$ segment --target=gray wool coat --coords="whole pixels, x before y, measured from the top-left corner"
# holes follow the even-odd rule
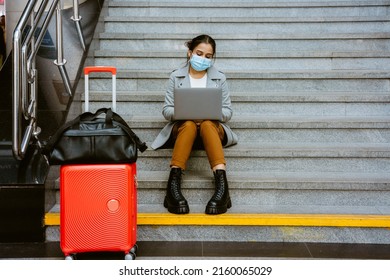
[[[172,72],[168,84],[162,113],[165,119],[169,121],[169,122],[161,131],[151,145],[151,149],[157,149],[161,147],[169,140],[175,121],[173,120],[174,110],[174,88],[190,88],[189,67],[187,63],[187,65]],[[221,125],[224,127],[225,134],[224,148],[238,143],[238,136],[225,124],[231,119],[233,114],[230,97],[225,75],[212,66],[207,71],[207,80],[206,87],[218,87],[222,88],[222,118]]]

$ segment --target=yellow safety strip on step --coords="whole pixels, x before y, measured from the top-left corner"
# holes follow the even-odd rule
[[[386,228],[390,228],[390,215],[362,215],[320,214],[235,214],[209,215],[198,213],[179,215],[167,213],[138,213],[137,220],[137,225],[172,226],[182,226],[186,225],[207,226],[297,226],[320,227],[363,227]],[[46,226],[60,226],[60,213],[46,213],[44,222]]]

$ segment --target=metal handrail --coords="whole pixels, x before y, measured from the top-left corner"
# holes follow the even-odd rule
[[[81,24],[80,22],[82,18],[79,14],[79,8],[78,10],[79,4],[79,0],[74,0],[73,3],[73,16],[70,18],[74,21],[79,38],[81,46],[85,52],[86,48],[85,41],[83,34]]]
[[[40,146],[38,138],[41,129],[37,125],[37,102],[38,84],[37,71],[35,68],[35,59],[38,51],[55,11],[56,11],[56,32],[57,58],[54,62],[58,67],[67,93],[72,96],[71,84],[65,67],[66,61],[63,57],[62,22],[62,17],[61,13],[63,0],[30,0],[27,4],[15,29],[13,35],[13,118],[12,147],[15,159],[22,160],[30,143],[32,137],[34,137]],[[78,25],[81,18],[78,14],[78,0],[74,0],[74,18],[77,18]],[[85,51],[85,46],[81,28],[76,26],[83,49]],[[40,32],[37,38],[34,37],[39,22],[43,21]],[[23,135],[22,116],[28,123]],[[24,37],[23,33],[30,20],[31,27]],[[45,18],[43,13],[48,9]]]

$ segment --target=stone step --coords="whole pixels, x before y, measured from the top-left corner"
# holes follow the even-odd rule
[[[241,32],[238,34],[215,34],[213,31],[213,37],[217,42],[217,57],[219,57],[219,50],[228,51],[251,51],[256,50],[260,53],[270,51],[321,51],[344,52],[387,51],[390,49],[390,33],[301,33],[297,32],[291,33],[253,33],[245,34]],[[101,50],[122,51],[132,50],[147,51],[164,51],[181,50],[185,52],[187,49],[184,43],[198,34],[187,34],[147,33],[100,33],[98,36]]]
[[[236,100],[232,104],[234,117],[247,116],[268,116],[268,117],[284,115],[297,116],[349,116],[390,116],[390,102],[349,103],[341,102],[297,102],[291,103],[287,101],[283,102],[279,101],[260,101],[262,102]],[[116,108],[116,112],[121,115],[130,114],[141,116],[156,116],[161,115],[163,105],[163,101],[150,102],[118,102]],[[102,102],[94,101],[89,108],[90,111],[95,111],[103,107],[107,108],[112,106],[111,101]]]
[[[347,143],[351,142],[356,143],[390,143],[390,132],[389,117],[321,117],[312,117],[308,116],[296,117],[289,116],[279,117],[274,116],[270,117],[266,117],[233,117],[228,124],[239,136],[240,141],[251,142],[272,142],[276,143],[293,142],[308,142],[319,143],[326,142]],[[132,116],[122,116],[126,120],[143,141],[152,142],[167,122],[162,117]]]
[[[273,141],[276,143],[287,141],[296,142],[312,142],[314,143],[327,141],[329,142],[334,141],[342,143],[354,142],[355,143],[369,143],[373,142],[378,143],[390,143],[390,129],[374,128],[316,128],[314,127],[310,129],[304,128],[300,128],[288,129],[280,127],[276,128],[265,128],[253,129],[237,128],[233,127],[234,131],[239,137],[240,141],[255,141],[268,142]],[[150,143],[154,140],[162,128],[162,126],[157,128],[135,128],[134,130],[141,139]]]
[[[223,52],[218,52],[214,65],[223,71],[233,71],[240,68],[244,64],[247,71],[275,70],[308,70],[312,69],[321,70],[335,70],[354,69],[358,70],[369,69],[390,69],[390,52],[327,52],[323,51],[313,52],[304,52],[300,51],[286,52]],[[114,65],[118,68],[123,69],[148,70],[172,69],[185,62],[182,52],[144,52],[122,51],[103,50],[95,52],[95,64],[105,66]]]
[[[311,117],[307,116],[299,117],[284,116],[264,117],[255,116],[253,117],[247,116],[245,117],[236,117],[229,121],[229,125],[233,128],[244,129],[266,129],[276,128],[293,129],[297,128],[316,129],[365,129],[369,128],[382,129],[390,129],[390,117],[355,116],[351,117],[339,116],[317,116]],[[124,115],[123,118],[130,124],[137,128],[158,128],[164,126],[167,121],[158,116],[144,116]]]
[[[341,103],[365,103],[390,102],[390,95],[386,92],[314,92],[271,92],[230,92],[230,95],[232,102],[249,102],[260,103],[267,102],[310,103]],[[159,91],[117,91],[117,102],[159,102],[163,105],[165,94],[165,90]],[[108,102],[112,100],[111,91],[90,91],[89,98],[91,102]],[[84,93],[80,91],[82,101],[84,98]]]
[[[360,1],[356,3],[327,1],[319,2],[282,2],[278,3],[262,2],[249,2],[229,1],[221,3],[209,2],[189,2],[185,3],[181,2],[152,2],[146,1],[142,2],[116,1],[110,1],[109,6],[109,16],[142,16],[146,17],[151,16],[163,16],[168,17],[174,15],[179,17],[194,16],[200,17],[204,16],[217,17],[226,16],[237,17],[299,17],[303,14],[314,16],[386,16],[387,12],[386,8],[389,4],[385,1],[379,1],[375,3],[372,1]]]
[[[366,32],[390,32],[389,18],[384,16],[368,17],[311,17],[289,18],[261,17],[255,18],[251,17],[247,18],[240,18],[194,17],[111,17],[109,16],[104,19],[105,27],[105,32],[155,33],[166,32],[168,30],[173,33],[186,33],[188,29],[195,33],[204,33],[212,35],[214,33],[248,33],[249,30],[254,33],[277,32],[311,32],[330,32],[334,33],[339,32],[345,33]]]
[[[303,172],[297,173],[279,172],[275,173],[259,172],[233,172],[228,172],[229,186],[234,205],[232,211],[236,213],[244,212],[251,213],[307,213],[309,208],[314,213],[319,213],[313,209],[317,206],[322,206],[322,211],[328,207],[328,211],[337,207],[339,212],[343,206],[345,209],[341,213],[350,213],[351,209],[355,207],[361,210],[379,205],[383,206],[375,211],[390,211],[388,199],[389,176],[385,173],[342,173],[336,172],[332,173],[320,172],[307,173]],[[139,209],[143,212],[158,212],[162,213],[166,211],[161,204],[165,194],[168,172],[146,171],[139,169],[138,174],[139,185],[138,192],[139,205],[145,205]],[[186,171],[183,177],[183,193],[191,205],[202,205],[200,212],[204,211],[204,206],[213,194],[213,183],[211,171],[197,172]],[[383,193],[383,197],[378,198],[378,193]],[[157,209],[153,205],[159,206]],[[149,205],[153,206],[149,209]]]
[[[267,172],[352,172],[356,173],[361,172],[390,172],[390,167],[389,144],[372,144],[373,146],[362,144],[347,143],[338,145],[332,144],[324,144],[316,143],[308,146],[300,147],[296,143],[290,144],[286,144],[278,143],[269,147],[263,143],[246,143],[240,142],[235,146],[228,148],[224,151],[227,163],[228,170],[234,171]],[[155,151],[148,151],[139,155],[138,165],[141,170],[164,171],[168,170],[172,152],[169,148]],[[205,151],[193,151],[186,167],[190,170],[203,171],[210,169]]]
[[[245,91],[249,92],[256,91],[274,91],[278,92],[289,91],[295,92],[300,91],[316,91],[337,92],[341,91],[374,92],[379,91],[383,92],[390,91],[390,87],[388,79],[388,71],[382,70],[335,70],[331,71],[313,70],[265,71],[225,71],[231,91]],[[172,70],[139,71],[133,70],[118,69],[117,76],[117,91],[133,91],[137,90],[148,91],[158,91],[165,90],[169,76]],[[111,76],[95,74],[97,75],[90,78],[90,90],[111,90]]]

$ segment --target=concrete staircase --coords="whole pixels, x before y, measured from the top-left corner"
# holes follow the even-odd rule
[[[150,1],[106,0],[107,13],[104,19],[104,32],[97,34],[98,47],[90,53],[94,65],[112,65],[117,67],[118,111],[142,139],[151,143],[166,122],[161,114],[167,80],[171,71],[185,63],[186,49],[183,42],[203,33],[211,35],[217,41],[216,66],[227,74],[235,114],[229,124],[239,136],[239,144],[225,150],[228,164],[228,176],[233,205],[228,214],[212,217],[203,214],[205,205],[213,192],[212,177],[204,151],[194,151],[184,177],[183,192],[190,204],[191,214],[182,216],[168,214],[162,205],[169,169],[171,150],[146,151],[138,157],[138,206],[139,216],[138,239],[144,241],[152,240],[179,241],[249,241],[390,243],[390,81],[390,1],[325,1],[276,1],[227,1],[223,0],[203,2],[154,0]],[[111,79],[104,75],[97,75],[91,80],[92,110],[110,106]],[[58,204],[46,215],[47,241],[58,240]]]

